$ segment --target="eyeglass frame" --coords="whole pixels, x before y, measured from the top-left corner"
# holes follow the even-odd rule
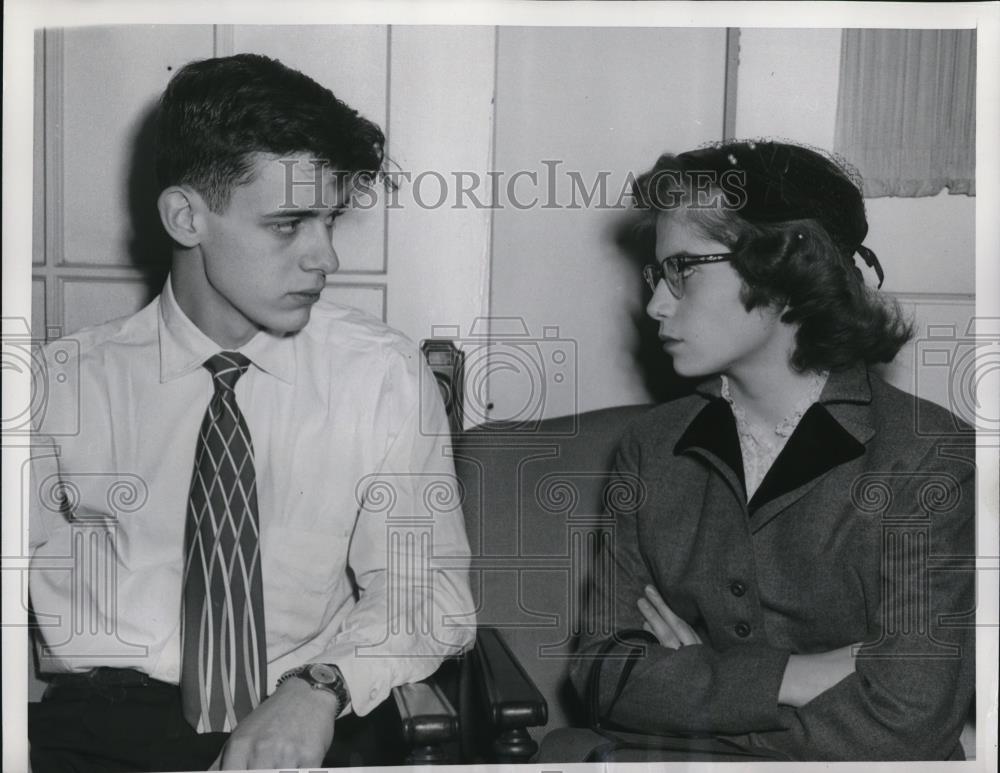
[[[737,253],[729,252],[699,255],[681,255],[671,256],[655,263],[645,264],[642,269],[642,275],[652,291],[655,293],[658,283],[662,279],[674,297],[679,300],[684,297],[684,278],[680,272],[692,266],[730,261]],[[667,263],[671,264],[671,274],[677,277],[674,283],[668,280]],[[674,284],[678,285],[675,289]]]

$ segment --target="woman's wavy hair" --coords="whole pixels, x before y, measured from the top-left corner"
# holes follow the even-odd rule
[[[853,169],[807,147],[767,141],[734,141],[676,155],[663,154],[652,169],[637,178],[633,190],[637,208],[645,211],[647,227],[661,214],[682,209],[706,237],[727,245],[735,254],[731,264],[744,281],[740,297],[746,309],[769,306],[784,310],[781,321],[798,325],[792,366],[801,371],[841,370],[859,362],[890,362],[914,333],[896,301],[867,286],[853,258],[856,252],[882,275],[876,257],[862,243],[868,229],[859,177]]]

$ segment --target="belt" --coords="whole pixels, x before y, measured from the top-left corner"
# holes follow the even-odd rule
[[[176,686],[153,678],[143,672],[130,668],[98,667],[85,672],[60,673],[51,675],[46,680],[51,684],[68,687],[102,687],[106,686],[121,687]]]

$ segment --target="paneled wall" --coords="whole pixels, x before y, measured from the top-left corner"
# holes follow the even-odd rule
[[[88,28],[44,31],[40,50],[43,123],[36,122],[36,148],[42,147],[43,208],[35,210],[43,238],[36,240],[33,253],[33,321],[35,329],[64,334],[135,311],[157,292],[164,273],[164,243],[155,228],[155,195],[148,152],[149,112],[175,69],[190,59],[212,56],[213,38],[211,26],[173,27]]]
[[[630,176],[649,169],[662,152],[683,150],[722,137],[726,58],[726,29],[626,28],[500,28],[498,40],[496,169],[504,181],[505,206],[494,214],[491,303],[493,316],[511,319],[494,323],[495,346],[510,352],[505,359],[496,358],[489,392],[495,418],[522,417],[536,411],[546,416],[650,400],[665,359],[650,326],[639,326],[646,297],[638,265],[621,246],[629,219],[621,197]],[[531,349],[540,367],[533,375],[521,367]],[[655,344],[645,347],[642,330],[652,331]],[[520,173],[510,194],[506,184]]]
[[[169,249],[157,220],[151,153],[150,113],[173,72],[190,60],[248,51],[272,56],[310,75],[388,132],[388,153],[395,164],[412,175],[424,170],[465,169],[484,175],[491,159],[494,31],[491,27],[285,26],[193,26],[100,27],[45,31],[37,37],[38,84],[36,166],[45,183],[37,188],[33,288],[33,328],[52,337],[136,311],[158,292],[168,265]],[[355,210],[339,221],[334,238],[342,268],[328,279],[326,294],[336,301],[368,311],[416,339],[427,337],[439,326],[468,327],[487,311],[487,246],[491,212],[439,210],[417,206],[404,185],[393,203]],[[460,72],[452,66],[455,56],[472,64]]]
[[[969,328],[975,315],[975,197],[942,193],[934,197],[912,198],[889,197],[865,200],[870,228],[865,244],[876,252],[887,274],[883,290],[894,296],[915,324],[916,335],[891,364],[880,368],[884,376],[893,384],[944,405],[970,421],[974,416],[961,372],[952,370],[970,351],[976,331]],[[833,148],[840,61],[841,31],[837,29],[744,29],[740,31],[736,135],[742,137],[775,137],[792,139],[826,149]]]
[[[156,218],[150,152],[149,111],[173,72],[188,60],[249,50],[275,56],[315,77],[388,131],[388,151],[403,179],[393,207],[357,210],[340,222],[334,238],[343,267],[329,279],[329,296],[372,312],[417,340],[435,334],[458,338],[467,354],[466,420],[531,419],[653,399],[668,368],[643,319],[643,290],[636,266],[623,249],[621,194],[631,174],[649,167],[661,151],[686,149],[722,136],[727,55],[725,29],[634,28],[309,26],[198,26],[78,28],[40,32],[36,49],[37,75],[36,213],[32,294],[34,330],[56,335],[132,312],[153,297],[164,275],[168,250]],[[957,353],[974,312],[974,198],[943,195],[927,199],[877,199],[868,201],[871,229],[867,243],[879,254],[888,275],[886,286],[915,318],[920,341],[955,330],[952,348]],[[774,136],[832,146],[840,49],[840,30],[742,29],[734,106],[736,136]],[[893,383],[955,408],[948,387],[920,370],[927,366],[913,343],[885,372]]]

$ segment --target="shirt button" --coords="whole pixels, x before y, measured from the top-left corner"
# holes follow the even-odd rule
[[[746,586],[742,583],[738,581],[733,581],[730,586],[731,593],[737,597],[741,597],[745,594],[746,590]]]
[[[370,692],[370,699],[375,700],[378,696],[378,691],[375,687]]]
[[[751,632],[750,626],[745,622],[739,622],[734,626],[734,630],[737,636],[741,638],[745,638],[749,636]]]

